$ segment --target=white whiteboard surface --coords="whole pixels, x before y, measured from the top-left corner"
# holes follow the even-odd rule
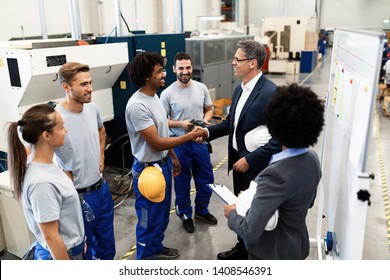
[[[326,113],[325,135],[321,161],[323,174],[322,182],[324,205],[324,213],[328,222],[325,231],[335,232],[337,237],[337,248],[333,248],[333,255],[341,259],[362,259],[367,207],[368,203],[358,199],[357,194],[358,190],[369,190],[369,178],[365,169],[373,116],[373,112],[379,77],[380,62],[382,53],[382,33],[358,30],[336,29],[334,37]]]

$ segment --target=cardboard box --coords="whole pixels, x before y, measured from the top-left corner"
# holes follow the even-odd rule
[[[387,117],[390,117],[390,96],[385,96],[383,102],[382,106],[382,110],[383,114]]]
[[[305,35],[305,46],[304,50],[306,50],[313,51],[318,49],[318,40],[319,36],[317,32],[313,31],[307,31]]]
[[[228,111],[227,108],[231,105],[231,101],[232,102],[230,98],[220,98],[222,99],[218,99],[213,102],[214,110],[214,115],[220,116],[227,115]]]
[[[387,86],[385,84],[381,83],[379,83],[378,86],[378,90],[376,98],[378,100],[380,100],[382,96],[386,96],[390,95],[390,89],[388,90],[387,91]]]

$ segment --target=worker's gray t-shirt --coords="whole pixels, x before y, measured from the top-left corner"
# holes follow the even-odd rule
[[[126,124],[131,144],[132,152],[135,158],[142,162],[149,162],[161,160],[163,158],[167,155],[167,150],[159,151],[155,150],[142,138],[138,132],[143,130],[155,124],[159,136],[163,138],[169,137],[169,133],[167,117],[164,109],[157,95],[152,97],[144,94],[137,90],[129,100],[126,107],[125,117],[126,119]]]
[[[203,120],[204,113],[204,109],[211,106],[212,102],[207,88],[204,84],[194,80],[191,80],[189,86],[185,88],[181,87],[175,82],[173,83],[161,93],[160,100],[166,112],[170,119],[179,121],[195,119],[196,120]],[[178,136],[184,135],[187,131],[183,128],[170,128],[171,134]]]
[[[80,189],[88,187],[95,183],[101,179],[99,168],[100,162],[100,145],[98,129],[103,126],[103,121],[96,105],[93,102],[84,104],[82,112],[78,113],[74,113],[67,110],[60,104],[56,106],[56,110],[60,113],[64,121],[64,125],[67,130],[65,138],[65,145],[56,149],[55,153],[57,157],[57,163],[62,170],[67,171],[72,171],[75,189]]]
[[[30,162],[27,166],[27,170],[23,182],[22,193],[23,207],[26,220],[29,228],[39,242],[45,249],[49,250],[46,242],[38,226],[38,223],[46,223],[58,220],[59,233],[62,238],[67,250],[81,243],[84,239],[84,226],[79,197],[70,178],[53,163],[49,164],[34,162]]]

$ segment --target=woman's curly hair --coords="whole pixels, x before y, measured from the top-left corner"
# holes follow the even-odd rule
[[[280,144],[289,148],[303,148],[311,146],[317,143],[320,134],[323,128],[324,122],[324,103],[310,88],[297,85],[296,83],[285,86],[278,86],[275,94],[271,99],[267,107],[265,114],[266,121],[269,132],[272,136],[278,140]]]

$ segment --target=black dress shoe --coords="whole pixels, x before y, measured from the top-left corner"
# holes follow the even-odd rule
[[[248,258],[248,254],[246,251],[237,249],[238,248],[234,247],[230,250],[225,252],[218,253],[217,255],[217,259],[222,260],[247,260]]]
[[[218,220],[211,214],[210,213],[202,215],[200,214],[195,213],[195,219],[200,220],[209,224],[216,225],[218,222]]]
[[[193,220],[194,219],[191,218],[183,220],[183,226],[185,230],[189,233],[193,233],[194,231],[194,225]]]

